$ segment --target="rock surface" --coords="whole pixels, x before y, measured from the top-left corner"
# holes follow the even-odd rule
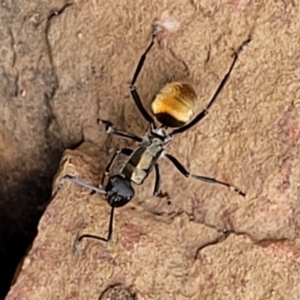
[[[155,18],[162,18],[168,11],[180,25],[179,30],[150,52],[137,84],[143,102],[150,109],[151,99],[164,83],[175,80],[183,80],[192,83],[198,94],[197,112],[205,107],[231,63],[233,51],[251,35],[252,41],[241,54],[227,85],[208,115],[201,123],[172,141],[167,149],[194,173],[213,177],[233,183],[247,193],[245,199],[222,187],[183,178],[168,161],[161,160],[163,181],[162,190],[167,197],[152,198],[153,176],[136,189],[136,196],[132,202],[116,211],[113,241],[108,244],[91,240],[83,241],[75,255],[72,251],[76,237],[82,233],[106,234],[110,208],[101,195],[93,194],[71,182],[66,182],[48,207],[39,224],[39,232],[21,268],[16,282],[6,299],[119,299],[247,299],[300,299],[299,216],[299,140],[300,136],[299,5],[296,1],[200,1],[170,1],[148,5],[141,1],[119,3],[75,1],[71,3],[55,0],[46,5],[37,3],[18,7],[12,2],[7,2],[2,14],[1,88],[1,170],[4,184],[1,193],[2,204],[1,232],[7,232],[15,217],[20,225],[37,222],[38,211],[30,221],[27,207],[43,207],[50,195],[51,181],[63,149],[85,141],[77,150],[65,152],[53,186],[67,172],[94,184],[98,183],[107,162],[116,148],[134,144],[115,137],[109,138],[96,122],[97,118],[109,119],[116,127],[141,135],[147,127],[129,95],[128,86],[139,58],[150,40],[150,26]]]

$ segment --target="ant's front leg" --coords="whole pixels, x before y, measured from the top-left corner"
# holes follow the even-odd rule
[[[124,148],[117,150],[112,157],[107,165],[103,174],[101,182],[101,186],[105,185],[104,184],[105,178],[110,175],[108,174],[110,173],[112,168],[120,154],[125,154],[123,155],[130,156],[132,154],[133,150],[129,148]]]
[[[75,254],[78,250],[78,247],[81,241],[86,238],[98,240],[106,242],[106,243],[110,241],[112,236],[113,230],[114,211],[115,207],[113,206],[111,206],[111,211],[110,215],[108,232],[107,237],[98,236],[93,234],[83,234],[76,239],[73,249],[73,253]]]
[[[87,183],[81,179],[71,175],[67,174],[63,176],[63,177],[60,181],[56,190],[53,194],[54,195],[56,195],[59,190],[64,182],[66,181],[64,180],[70,180],[76,183],[77,184],[89,189],[95,192],[97,192],[101,194],[106,194],[106,191],[103,189],[101,189],[92,185]]]

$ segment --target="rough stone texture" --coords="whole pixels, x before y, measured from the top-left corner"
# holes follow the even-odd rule
[[[155,215],[144,206],[133,201],[123,208],[117,208],[113,241],[108,244],[93,240],[82,241],[77,248],[77,252],[73,253],[74,242],[81,233],[91,233],[106,236],[110,209],[99,194],[90,195],[89,191],[67,180],[45,212],[39,225],[39,233],[29,254],[25,260],[17,282],[10,292],[6,299],[10,300],[15,299],[299,299],[300,295],[299,283],[300,261],[299,249],[291,246],[291,241],[270,240],[254,241],[248,233],[228,232],[226,234],[206,225],[191,221],[187,213]],[[54,184],[54,190],[64,173],[79,176],[86,181],[95,184],[99,181],[99,149],[89,143],[84,143],[78,150],[66,152]],[[176,209],[171,201],[170,212]],[[240,218],[245,219],[246,212]]]
[[[136,189],[137,195],[129,205],[117,210],[113,242],[108,245],[95,241],[83,241],[76,255],[71,252],[76,237],[83,232],[106,234],[110,208],[98,194],[90,195],[88,191],[67,181],[48,208],[39,225],[39,233],[24,263],[16,283],[6,299],[103,299],[124,293],[123,298],[154,299],[300,299],[299,256],[299,141],[300,135],[299,112],[300,104],[299,5],[298,1],[168,1],[156,4],[134,1],[111,4],[106,1],[75,1],[68,5],[62,1],[26,8],[14,13],[21,18],[3,33],[10,56],[0,63],[9,65],[4,69],[1,111],[10,110],[12,96],[19,105],[15,119],[6,114],[1,125],[16,135],[3,134],[1,145],[4,155],[0,163],[17,162],[20,156],[27,171],[36,160],[46,164],[47,152],[55,153],[84,139],[93,141],[98,147],[84,143],[79,150],[66,152],[56,178],[70,172],[96,185],[113,149],[126,145],[134,145],[118,138],[109,139],[96,122],[97,117],[108,119],[119,128],[141,135],[146,126],[129,96],[128,85],[139,57],[149,42],[151,23],[155,17],[160,17],[167,9],[181,24],[181,28],[169,41],[165,48],[155,47],[148,57],[137,86],[144,103],[149,108],[152,97],[164,83],[173,80],[185,80],[193,84],[199,96],[197,111],[203,109],[230,65],[232,52],[251,34],[252,40],[240,57],[226,88],[203,122],[174,140],[168,149],[193,172],[232,182],[248,194],[243,198],[224,188],[183,178],[168,162],[162,161],[163,181],[162,190],[170,196],[162,199],[152,197],[153,177]],[[17,36],[25,29],[28,40],[18,44]],[[24,71],[32,82],[29,87],[21,80]],[[19,149],[25,136],[28,140],[21,156]],[[25,102],[32,92],[37,102]],[[45,138],[33,139],[37,135]]]

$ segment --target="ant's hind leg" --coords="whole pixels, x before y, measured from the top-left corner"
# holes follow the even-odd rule
[[[181,163],[173,156],[169,154],[165,153],[164,152],[164,156],[168,158],[181,173],[185,176],[189,178],[193,178],[204,182],[222,185],[227,187],[231,190],[244,197],[245,197],[245,193],[240,190],[232,185],[228,183],[217,180],[213,178],[207,177],[202,176],[189,173]]]
[[[152,39],[150,44],[140,58],[139,62],[136,69],[129,88],[133,99],[140,112],[146,121],[154,126],[155,126],[155,124],[154,120],[150,115],[145,108],[142,103],[139,95],[136,89],[135,84],[136,81],[144,64],[146,57],[148,53],[151,49],[154,44],[154,40],[156,36],[157,32],[158,31],[154,29],[156,28],[153,28],[152,33]]]
[[[214,103],[215,103],[227,82],[236,63],[240,54],[247,44],[249,44],[251,40],[251,38],[249,38],[243,42],[234,54],[233,57],[234,57],[229,69],[223,78],[213,96],[208,104],[205,109],[198,114],[193,120],[186,124],[180,127],[173,130],[170,134],[172,136],[179,133],[182,133],[198,123],[199,122],[208,114],[211,107]]]

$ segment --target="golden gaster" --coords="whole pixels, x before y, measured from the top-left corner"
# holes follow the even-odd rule
[[[171,83],[167,84],[158,92],[153,101],[151,107],[153,113],[158,121],[162,124],[168,127],[179,127],[187,123],[192,117],[194,113],[194,110],[197,97],[196,93],[194,89],[190,84],[186,83],[176,82]]]

